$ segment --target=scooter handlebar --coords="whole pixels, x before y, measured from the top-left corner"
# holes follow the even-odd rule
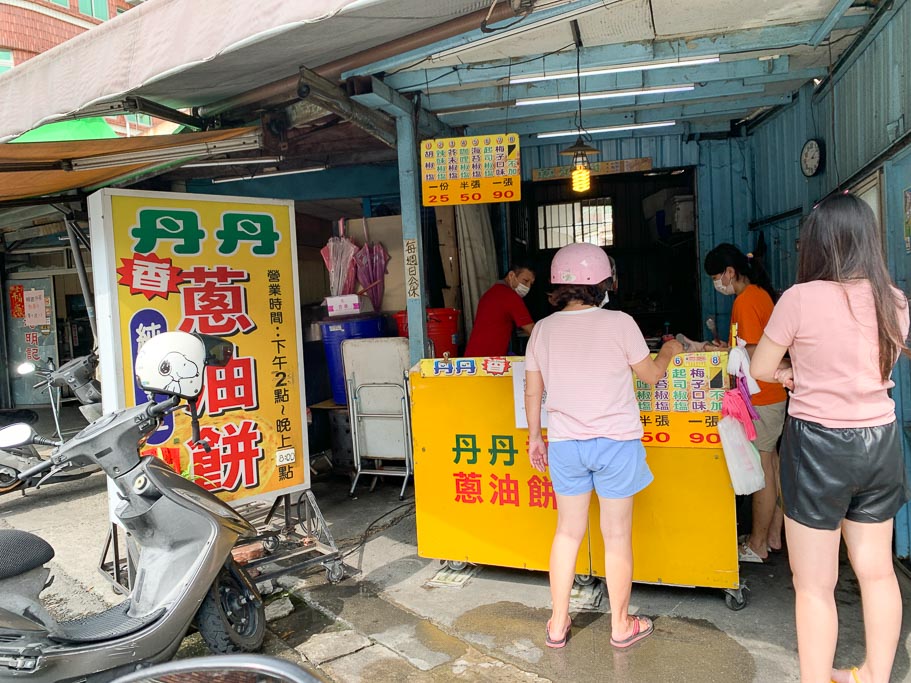
[[[181,399],[179,396],[173,396],[160,403],[152,403],[147,410],[147,415],[154,418],[161,417],[179,404]]]

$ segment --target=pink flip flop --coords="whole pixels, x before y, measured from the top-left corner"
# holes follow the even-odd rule
[[[619,649],[625,649],[642,640],[654,632],[654,625],[652,621],[649,617],[644,617],[634,616],[635,623],[631,635],[622,640],[616,640],[612,637],[610,641],[612,646]],[[645,629],[641,626],[645,623]]]
[[[572,624],[571,619],[570,619],[567,624],[562,638],[558,640],[551,639],[550,634],[550,620],[547,621],[546,628],[546,636],[545,643],[548,648],[559,649],[566,646]]]

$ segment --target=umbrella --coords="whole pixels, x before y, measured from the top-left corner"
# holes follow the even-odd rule
[[[335,296],[354,293],[354,277],[352,272],[355,268],[353,259],[358,250],[357,246],[346,237],[331,237],[320,253],[330,275],[330,295]]]
[[[377,242],[370,243],[368,242],[358,251],[354,258],[357,269],[357,279],[370,299],[375,311],[380,311],[384,294],[386,267],[390,257],[384,246]]]

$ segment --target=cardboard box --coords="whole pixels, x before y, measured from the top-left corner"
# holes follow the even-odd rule
[[[330,317],[355,315],[362,312],[361,307],[360,297],[355,294],[331,297],[326,297],[325,302]]]

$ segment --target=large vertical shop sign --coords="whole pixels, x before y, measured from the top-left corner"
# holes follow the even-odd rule
[[[180,194],[103,190],[91,196],[89,203],[102,365],[102,388],[106,411],[147,401],[135,378],[133,363],[143,343],[161,332],[179,330],[226,337],[235,344],[235,356],[225,368],[206,367],[205,388],[198,405],[201,415],[201,441],[192,442],[189,417],[180,412],[168,417],[144,447],[143,454],[158,456],[180,473],[228,501],[283,494],[309,486],[296,249],[292,202]],[[174,373],[196,371],[174,364]]]

